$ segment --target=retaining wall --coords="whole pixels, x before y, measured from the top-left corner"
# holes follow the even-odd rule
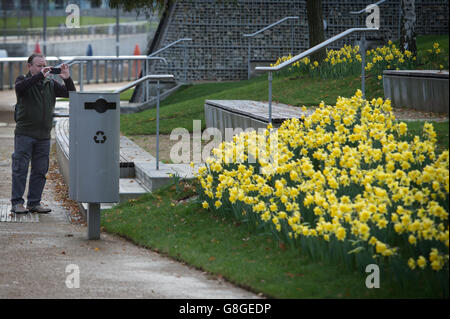
[[[442,113],[449,113],[449,73],[446,71],[420,70],[398,70],[385,70],[383,76],[383,82],[385,97],[391,99],[393,106],[400,107],[409,107],[420,111]]]

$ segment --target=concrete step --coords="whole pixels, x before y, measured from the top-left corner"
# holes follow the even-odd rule
[[[102,211],[113,208],[113,207],[117,205],[119,203],[101,203],[100,206],[100,210]],[[79,206],[82,214],[86,217],[87,217],[88,205],[88,203],[80,203]]]
[[[120,202],[128,201],[128,200],[137,198],[138,197],[149,192],[150,191],[137,180],[138,179],[132,178],[120,178],[119,183],[119,190]]]
[[[149,192],[147,188],[140,183],[137,179],[133,178],[121,178],[119,181],[119,190],[120,202],[125,202],[129,200],[137,198]],[[119,203],[101,203],[100,208],[102,210],[110,209]],[[82,213],[86,214],[88,207],[88,203],[81,203],[80,208],[83,210]]]
[[[189,164],[165,164],[161,163],[158,170],[156,167],[155,162],[145,163],[140,163],[135,163],[135,167],[136,177],[145,187],[151,191],[155,191],[155,190],[164,186],[172,182],[175,178],[186,179],[192,179],[195,177],[193,172],[197,172],[200,165],[195,165],[193,170]]]

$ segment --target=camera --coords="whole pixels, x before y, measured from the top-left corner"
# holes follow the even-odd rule
[[[61,72],[61,68],[51,68],[50,73],[53,74],[60,74]]]

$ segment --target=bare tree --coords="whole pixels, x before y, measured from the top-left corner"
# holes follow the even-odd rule
[[[417,51],[416,42],[416,36],[415,27],[416,21],[415,4],[415,0],[402,0],[401,4],[402,12],[401,30],[400,41],[400,45],[402,49],[410,51],[415,55]]]
[[[325,40],[324,31],[323,17],[322,0],[306,0],[307,11],[309,34],[309,42],[310,48],[318,44],[319,44]],[[311,58],[312,61],[322,61],[326,56],[326,51],[327,50],[323,49],[312,55]]]

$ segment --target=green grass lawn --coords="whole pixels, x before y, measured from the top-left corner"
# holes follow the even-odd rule
[[[104,230],[124,237],[139,245],[153,250],[207,272],[216,278],[222,278],[256,293],[275,298],[442,298],[438,289],[433,292],[427,283],[419,280],[403,286],[393,281],[381,267],[380,289],[369,289],[365,287],[366,274],[364,270],[349,271],[344,265],[316,261],[306,256],[301,250],[288,247],[272,239],[271,235],[262,233],[255,229],[227,218],[217,216],[204,209],[195,201],[183,201],[195,195],[195,187],[190,183],[175,183],[154,193],[145,195],[136,200],[132,200],[102,213],[102,226]]]
[[[260,101],[268,101],[268,84],[266,75],[251,80],[234,82],[208,83],[189,86],[185,86],[162,102],[160,109],[160,133],[169,134],[175,127],[185,127],[192,133],[192,120],[201,119],[203,128],[205,128],[204,111],[204,104],[206,99],[240,99]],[[273,82],[273,101],[299,106],[306,105],[306,106],[317,105],[322,101],[330,105],[334,105],[338,96],[353,96],[357,89],[361,89],[361,82],[359,77],[349,77],[339,80],[323,80],[319,78],[280,76],[275,76]],[[121,132],[126,135],[149,134],[156,134],[156,109],[152,108],[143,112],[121,116]],[[383,96],[382,88],[379,79],[367,78],[366,85],[368,98]]]
[[[441,49],[448,53],[447,54],[448,56],[449,50],[449,35],[434,35],[430,36],[428,35],[426,36],[420,35],[416,37],[417,49],[419,52],[422,51],[429,49],[433,46],[434,43],[439,43]]]
[[[130,202],[104,213],[102,223],[105,230],[125,237],[140,245],[157,251],[258,293],[277,298],[442,298],[440,287],[432,289],[423,280],[413,281],[405,287],[393,282],[387,274],[383,277],[380,289],[366,289],[364,282],[367,274],[362,270],[349,271],[342,265],[333,265],[311,259],[300,251],[281,245],[270,237],[235,221],[213,215],[195,202],[179,203],[179,199],[191,196],[194,191],[188,187],[178,195],[175,191],[175,185]],[[205,99],[248,99],[263,100],[267,92],[265,78],[261,77],[250,81],[219,83],[211,83],[184,87],[161,104],[161,132],[168,134],[174,127],[185,127],[192,131],[192,119],[204,120],[203,109]],[[301,87],[293,79],[279,77],[274,79],[274,87],[280,91],[275,95],[282,102],[300,105],[316,105],[317,95],[328,104],[333,104],[338,95],[352,95],[357,88],[357,79],[338,80],[325,82],[318,79],[306,79]],[[122,131],[127,134],[154,134],[156,123],[156,111],[152,109],[138,114],[121,116]],[[438,152],[449,148],[449,133],[448,122],[432,122],[438,135]],[[407,121],[409,136],[421,135],[424,121]]]

